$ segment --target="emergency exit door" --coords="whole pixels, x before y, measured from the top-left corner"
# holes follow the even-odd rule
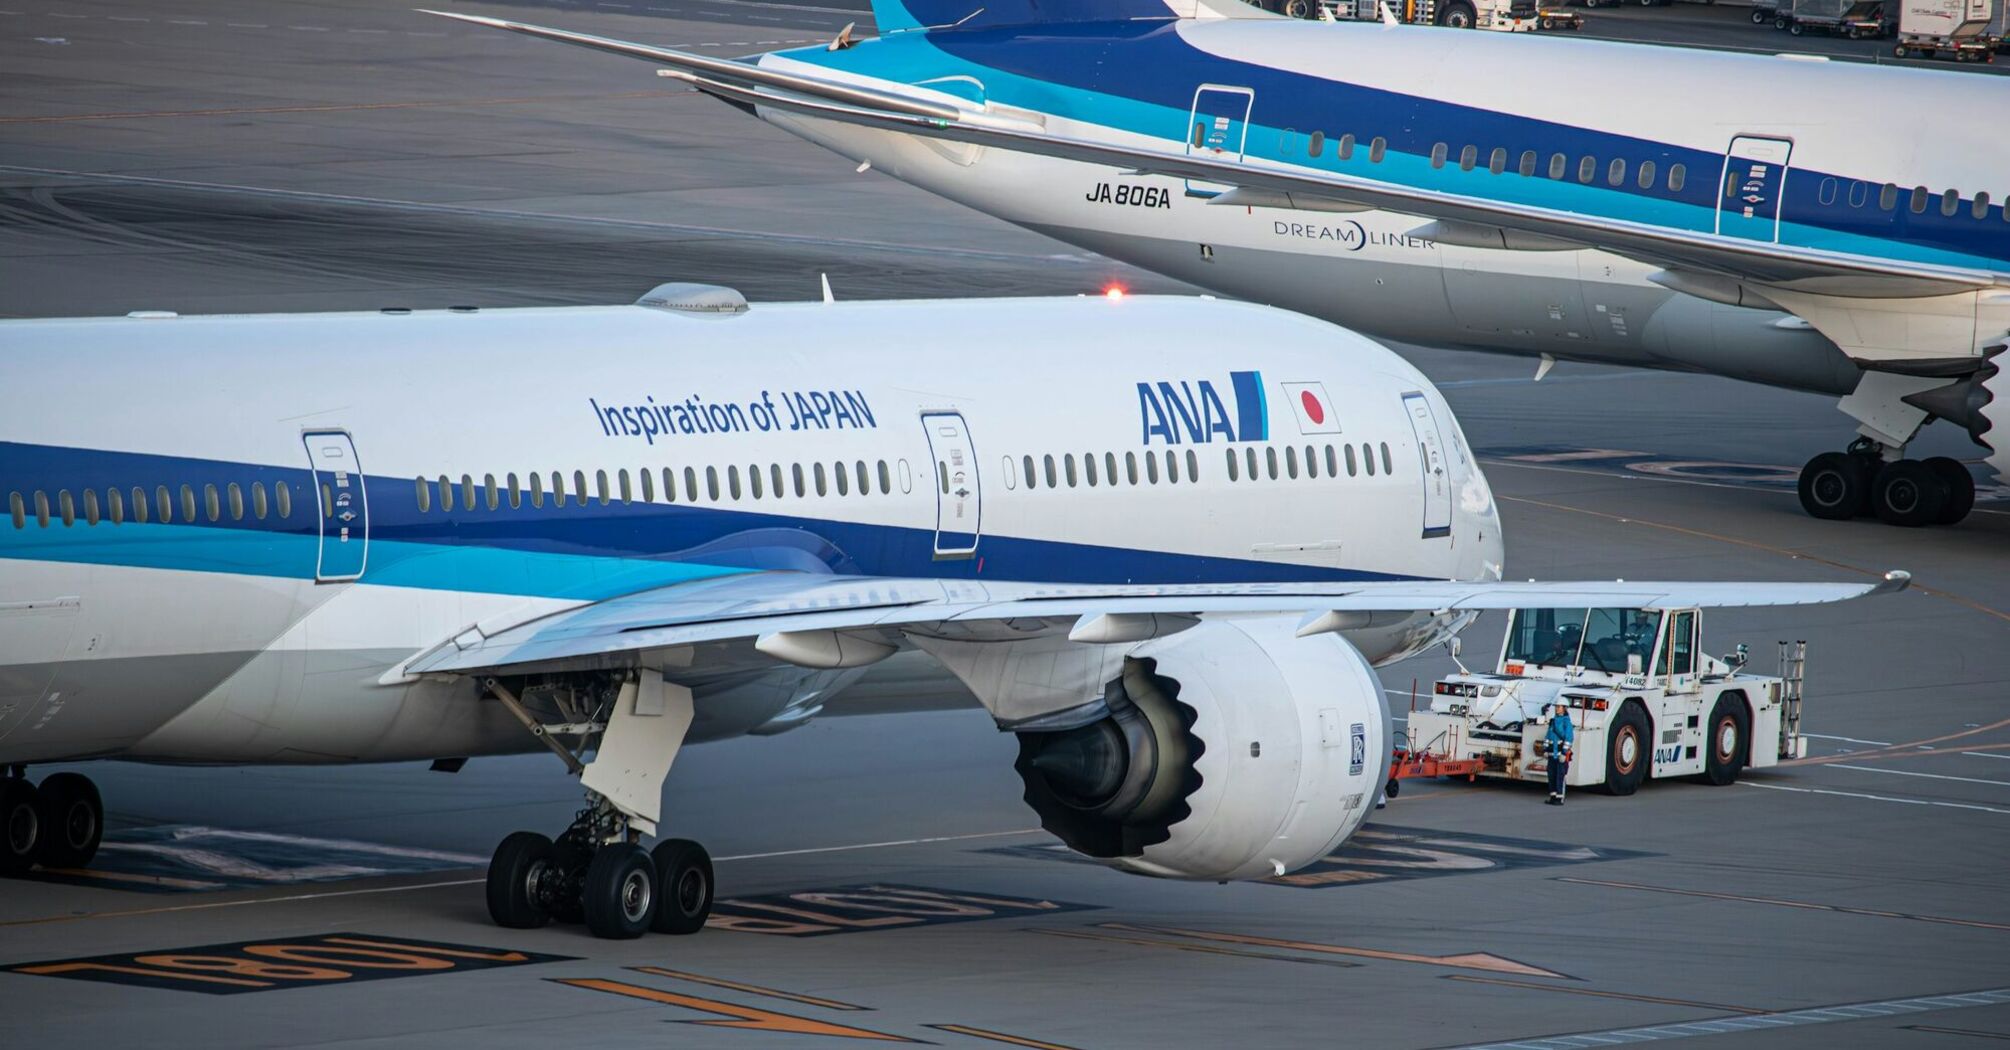
[[[1422,393],[1412,392],[1402,396],[1417,441],[1424,492],[1424,507],[1422,534],[1425,538],[1450,536],[1452,497],[1449,471],[1444,439],[1433,408]]]
[[[928,413],[920,417],[928,438],[935,469],[937,509],[934,554],[937,560],[968,558],[975,556],[981,532],[981,490],[974,451],[966,423],[960,413]]]
[[[1245,153],[1249,118],[1253,104],[1253,91],[1249,88],[1215,85],[1201,85],[1196,91],[1185,135],[1185,151],[1187,155],[1240,163]],[[1214,197],[1230,188],[1224,184],[1186,179],[1187,196]]]
[[[1727,151],[1717,214],[1717,232],[1722,235],[1767,242],[1779,241],[1779,222],[1792,145],[1791,140],[1741,135],[1733,138]]]
[[[315,577],[317,582],[338,582],[359,579],[366,567],[369,527],[369,513],[363,477],[351,437],[345,430],[308,431],[302,436],[313,475],[319,530],[319,544]]]

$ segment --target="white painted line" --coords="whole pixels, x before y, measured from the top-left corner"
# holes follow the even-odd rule
[[[920,838],[835,846],[798,849],[712,858],[715,862],[734,861],[871,849],[1022,835],[1037,833],[1043,829],[1036,828]]]
[[[258,29],[269,28],[268,24],[246,23],[227,23],[224,24],[228,27],[243,28],[254,28]]]
[[[167,19],[167,24],[205,26],[209,24],[206,21],[194,20],[185,20]]]
[[[1854,743],[1881,746],[1893,746],[1888,742],[1859,739],[1850,737],[1808,733],[1801,734],[1814,739],[1834,740]]]
[[[346,31],[353,33],[370,34],[389,34],[389,30],[378,28],[351,28]]]
[[[2010,781],[1990,780],[1885,768],[1838,764],[1829,764],[1828,768],[1842,769],[1876,773],[1986,785],[2010,787]]]
[[[144,17],[116,16],[108,16],[108,20],[116,22],[141,23],[146,23],[152,20]]]
[[[2003,760],[2010,760],[2010,754],[1975,752],[1963,751],[1958,754],[1970,757],[1976,757],[1989,758]]]
[[[1746,787],[1887,802],[1986,812],[1995,814],[2010,815],[2010,810],[1982,805],[1934,801],[1849,792],[1739,781]]]
[[[81,14],[67,13],[49,12],[48,17],[71,19],[87,19],[91,16]]]
[[[292,30],[299,31],[325,32],[329,31],[327,27],[309,26],[300,26],[297,25],[286,27]]]

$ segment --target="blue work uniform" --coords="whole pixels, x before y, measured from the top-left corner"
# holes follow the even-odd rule
[[[1546,738],[1548,758],[1548,775],[1549,791],[1552,796],[1561,798],[1565,791],[1565,779],[1568,767],[1567,751],[1574,746],[1574,726],[1569,716],[1552,716],[1547,729]]]

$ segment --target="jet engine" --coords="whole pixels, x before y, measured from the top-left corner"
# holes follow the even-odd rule
[[[1017,769],[1025,784],[1025,797],[1048,831],[1081,854],[1135,873],[1174,878],[1223,881],[1280,875],[1324,857],[1361,824],[1387,778],[1390,744],[1380,682],[1361,653],[1335,634],[1296,638],[1294,620],[1271,617],[1206,621],[1182,633],[1145,643],[1126,657],[1121,675],[1106,685],[1101,718],[1061,731],[1021,731]]]

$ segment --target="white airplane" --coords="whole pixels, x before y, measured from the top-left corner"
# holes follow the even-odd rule
[[[441,759],[551,748],[583,779],[590,805],[558,841],[525,831],[503,841],[489,872],[491,914],[511,927],[578,915],[604,937],[696,930],[711,907],[711,865],[701,846],[674,838],[644,852],[660,821],[661,784],[681,745],[803,725],[840,691],[888,682],[976,700],[1019,739],[1028,796],[1046,827],[1076,850],[1134,873],[1219,881],[1272,875],[1320,859],[1361,824],[1387,774],[1392,738],[1375,667],[1441,643],[1483,609],[1829,602],[1903,584],[1500,583],[1503,537],[1492,494],[1444,400],[1415,369],[1365,337],[1267,307],[1175,298],[747,305],[728,289],[665,284],[631,307],[0,321],[0,767],[0,866],[87,864],[102,834],[102,802],[88,779],[67,771],[29,782],[24,765],[100,757],[192,763],[330,763]]]
[[[1993,358],[2010,343],[2010,142],[1993,130],[2010,105],[2010,81],[1987,76],[1580,40],[1280,18],[1233,0],[874,0],[879,37],[773,52],[746,63],[469,14],[446,17],[633,57],[855,161],[994,216],[1203,287],[1308,313],[1384,338],[1542,357],[1538,379],[1557,358],[1700,372],[1833,395],[1860,427],[1850,451],[1817,455],[1802,471],[1799,494],[1808,513],[1832,519],[1871,513],[1894,525],[1953,523],[1969,513],[1976,483],[1952,458],[1906,460],[1905,448],[1926,422],[1945,418],[1985,447],[1988,471],[2010,473],[2010,393]]]

